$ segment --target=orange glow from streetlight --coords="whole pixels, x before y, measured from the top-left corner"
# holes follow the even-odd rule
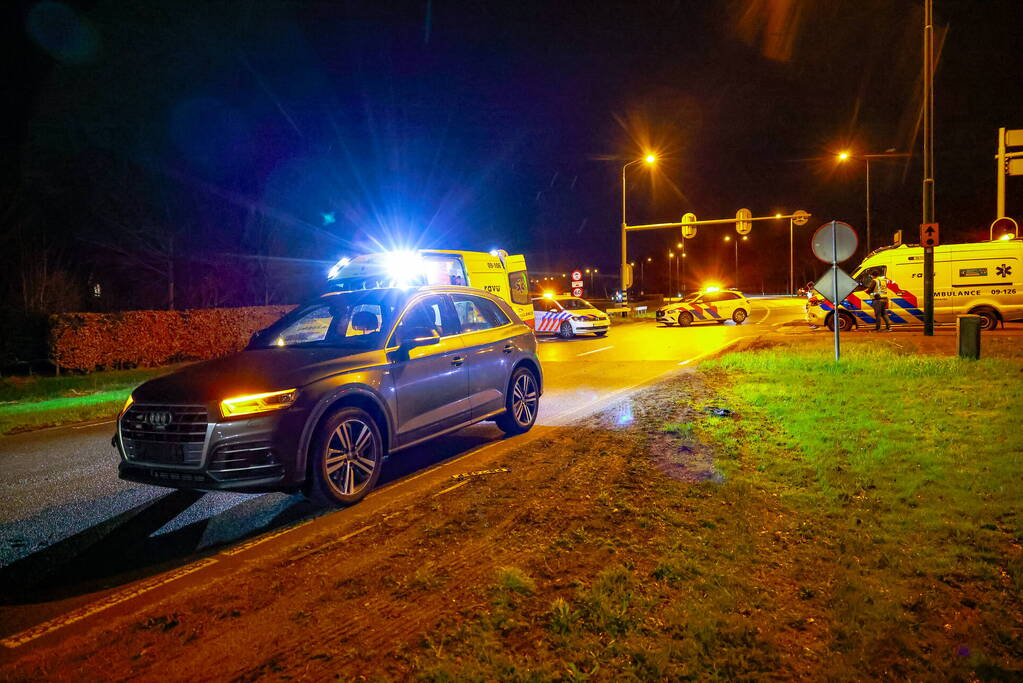
[[[782,214],[780,213],[776,213],[775,217],[776,219],[780,219],[782,216]]]
[[[726,235],[723,240],[727,242],[731,240],[731,237]]]
[[[850,157],[850,153],[848,151],[845,151],[841,152],[837,155],[839,160],[841,161],[845,161],[846,160]]]
[[[650,153],[652,154],[647,154],[645,158],[645,162],[648,164],[652,164],[656,162],[657,158],[654,154]]]

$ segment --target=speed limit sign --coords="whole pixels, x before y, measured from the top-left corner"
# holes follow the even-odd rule
[[[575,297],[579,298],[583,296],[583,290],[581,287],[577,287],[572,289],[572,295]]]

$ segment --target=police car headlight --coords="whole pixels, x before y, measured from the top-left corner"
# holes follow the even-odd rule
[[[587,316],[572,316],[571,319],[575,321],[587,321],[591,319]]]

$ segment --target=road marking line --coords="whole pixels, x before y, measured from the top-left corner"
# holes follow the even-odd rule
[[[108,420],[106,421],[90,423],[79,425],[72,425],[71,428],[77,430],[84,429],[97,426],[114,423],[117,420]]]
[[[432,497],[436,497],[465,485],[469,483],[472,479],[465,479],[432,495]]]
[[[679,366],[684,366],[688,364],[701,359],[705,357],[719,352],[743,339],[748,338],[748,335],[736,338],[715,349],[678,363]]]
[[[760,324],[766,321],[768,317],[769,317],[772,310],[772,309],[768,308],[764,308],[766,312],[764,317],[759,321],[755,324]]]
[[[216,558],[207,558],[181,568],[156,580],[133,589],[114,594],[106,598],[55,618],[2,640],[3,645],[8,648],[14,648],[93,615],[139,596],[216,563]]]
[[[604,347],[597,349],[577,354],[577,356],[583,356],[614,348],[612,344],[611,346]]]

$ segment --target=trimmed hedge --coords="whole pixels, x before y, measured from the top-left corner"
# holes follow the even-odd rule
[[[83,371],[114,368],[152,366],[187,360],[201,360],[221,356],[244,348],[254,331],[267,327],[295,306],[264,306],[256,307],[188,310],[182,311],[131,311],[105,314],[97,313],[74,313],[51,315],[49,321],[49,347],[51,361],[60,368]]]

